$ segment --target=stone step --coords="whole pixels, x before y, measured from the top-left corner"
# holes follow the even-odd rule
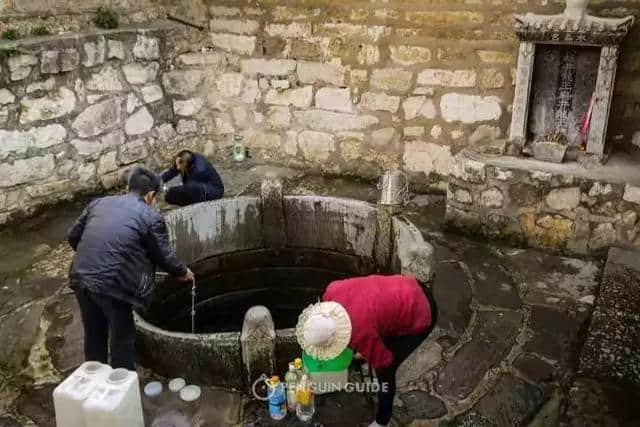
[[[640,253],[617,248],[610,248],[598,299],[588,331],[584,347],[579,360],[580,375],[608,382],[640,388]]]

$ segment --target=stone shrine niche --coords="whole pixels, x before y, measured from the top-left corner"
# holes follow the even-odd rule
[[[600,162],[604,160],[606,135],[620,44],[634,22],[633,15],[622,18],[601,18],[588,15],[586,9],[589,0],[568,0],[565,12],[557,15],[541,15],[529,13],[525,15],[515,15],[515,29],[520,41],[510,136],[511,143],[541,160],[560,162],[573,159],[594,159]]]

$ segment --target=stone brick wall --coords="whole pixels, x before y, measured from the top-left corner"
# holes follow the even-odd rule
[[[640,249],[640,186],[590,179],[560,172],[554,173],[537,170],[524,164],[506,166],[493,164],[491,160],[470,158],[464,151],[457,155],[447,194],[446,220],[449,225],[460,230],[492,237],[509,238],[536,247],[578,254],[601,254],[611,246]]]
[[[172,117],[171,107],[166,102],[160,82],[160,70],[167,66],[160,53],[165,47],[166,32],[158,29],[140,32],[126,31],[56,38],[46,41],[22,42],[3,46],[6,53],[0,61],[2,86],[0,90],[0,223],[6,223],[13,214],[29,212],[44,204],[70,198],[79,193],[115,187],[130,164],[146,160],[156,164],[162,150],[154,150],[154,146],[172,135],[173,126],[165,123]]]
[[[150,20],[169,12],[204,27],[203,32],[186,26],[166,27],[153,36],[158,49],[153,58],[136,55],[136,44],[142,35],[130,30],[83,35],[77,40],[69,36],[21,41],[0,48],[20,46],[21,55],[2,55],[0,129],[4,129],[0,152],[0,223],[7,220],[9,212],[29,211],[38,204],[68,196],[67,191],[92,191],[114,185],[117,170],[139,159],[157,165],[176,149],[187,147],[203,151],[217,162],[230,161],[234,133],[241,134],[254,162],[268,162],[327,173],[374,177],[387,167],[401,166],[420,184],[445,182],[452,170],[454,155],[480,137],[505,137],[509,126],[517,43],[512,27],[512,13],[531,11],[551,13],[562,11],[563,3],[441,2],[398,0],[344,3],[329,0],[283,1],[192,0],[170,3],[148,0],[135,3],[135,8],[155,11],[139,17]],[[637,27],[623,49],[618,80],[626,86],[614,98],[614,111],[631,111],[614,117],[609,132],[627,145],[638,128],[635,116],[640,64],[632,43],[640,40]],[[597,14],[616,15],[640,11],[637,1],[616,2],[613,9],[607,2],[591,7]],[[101,114],[115,119],[99,129],[90,129]],[[117,41],[122,41],[122,54],[111,53]],[[67,14],[50,18],[64,24]],[[34,25],[34,17],[27,14],[24,22]],[[125,16],[134,21],[135,12]]]

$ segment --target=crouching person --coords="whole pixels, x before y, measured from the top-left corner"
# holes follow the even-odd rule
[[[224,193],[224,186],[218,173],[211,163],[203,155],[192,152],[188,150],[184,150],[177,154],[171,167],[162,174],[162,181],[166,183],[175,177],[179,174],[181,175],[182,185],[169,188],[166,193],[165,198],[167,203],[175,205],[184,206],[201,202],[219,199],[223,197]]]
[[[437,317],[437,308],[430,290],[410,276],[384,276],[374,275],[331,282],[325,292],[321,302],[308,307],[300,316],[296,331],[298,342],[307,354],[319,360],[335,359],[348,345],[356,353],[355,358],[364,358],[376,371],[380,388],[376,418],[369,427],[384,427],[390,424],[396,387],[396,373],[399,366],[426,338],[434,327]]]
[[[110,364],[114,368],[135,369],[135,329],[132,308],[147,306],[155,281],[155,266],[159,266],[168,273],[184,281],[191,281],[194,277],[192,272],[178,260],[169,242],[165,220],[159,212],[151,207],[161,184],[160,178],[147,168],[138,166],[131,172],[128,182],[128,194],[97,199],[88,205],[68,233],[68,240],[75,252],[69,278],[79,304],[84,330],[84,343],[85,359]]]

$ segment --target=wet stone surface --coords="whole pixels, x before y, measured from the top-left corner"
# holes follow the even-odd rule
[[[483,312],[479,314],[478,324],[473,334],[470,342],[466,344],[458,351],[441,372],[435,386],[436,391],[441,395],[456,400],[466,398],[475,388],[481,379],[489,369],[498,365],[508,353],[513,345],[521,322],[521,314],[517,312],[506,311],[504,312]]]
[[[549,381],[552,379],[554,372],[554,367],[537,356],[530,354],[521,354],[514,362],[513,366],[530,380],[536,382],[544,382]]]
[[[403,408],[412,419],[426,419],[439,418],[447,413],[446,407],[441,399],[435,397],[424,391],[412,391],[400,395],[400,398],[403,404]]]
[[[466,329],[471,317],[471,312],[470,305],[472,297],[472,292],[467,275],[458,262],[452,262],[442,261],[436,265],[432,287],[434,298],[438,306],[438,326],[448,332],[456,336],[461,335]]]

